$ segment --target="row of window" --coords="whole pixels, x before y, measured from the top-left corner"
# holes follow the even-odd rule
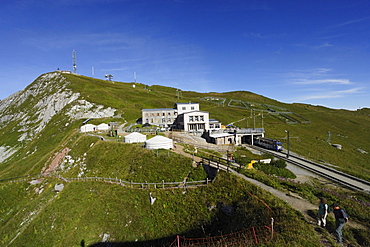
[[[162,116],[166,116],[166,112],[161,112],[163,113],[158,112],[156,113],[145,113],[145,116],[148,117]],[[173,112],[173,114],[170,113],[172,112],[167,112],[167,116],[177,116],[177,112]]]
[[[191,110],[195,110],[195,107],[193,106],[191,106]],[[186,109],[186,107],[182,107],[182,110],[185,111]]]
[[[189,116],[189,122],[195,122],[193,121],[197,122],[200,121],[204,121],[204,116],[202,115],[198,116]]]
[[[149,120],[151,124],[158,123],[159,123],[159,121],[155,121],[155,119],[153,118],[149,119],[151,120],[147,119],[146,118],[145,123],[149,123]],[[167,123],[173,123],[174,119],[170,118],[168,118],[167,121]],[[161,123],[166,123],[166,118],[162,118],[161,121]]]
[[[201,130],[205,129],[205,124],[189,124],[188,126],[188,130]]]

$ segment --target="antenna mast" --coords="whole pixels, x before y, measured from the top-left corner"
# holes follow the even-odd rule
[[[76,53],[74,49],[72,52],[72,56],[73,68],[73,72],[76,73],[76,66],[77,68],[76,63]]]

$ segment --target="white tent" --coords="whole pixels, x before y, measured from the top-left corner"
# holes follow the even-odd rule
[[[148,149],[172,149],[173,147],[173,140],[159,135],[156,136],[150,139],[145,142],[145,147]]]
[[[97,126],[97,130],[109,130],[109,125],[105,123],[102,123]]]
[[[124,137],[124,142],[127,143],[138,143],[145,142],[146,140],[146,135],[136,132],[134,132],[129,134]]]
[[[91,132],[96,130],[97,128],[97,126],[92,124],[84,124],[86,125],[82,125],[80,128],[80,131],[83,132]]]

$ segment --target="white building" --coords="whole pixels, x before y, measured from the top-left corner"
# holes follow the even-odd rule
[[[162,136],[158,135],[146,141],[145,142],[145,147],[148,149],[172,149],[173,147],[173,143],[172,139]]]
[[[97,130],[109,130],[110,129],[109,125],[105,123],[100,123],[102,124],[97,125]]]
[[[145,142],[146,140],[146,135],[136,132],[134,132],[129,134],[125,136],[124,137],[124,142],[127,143],[138,143]]]
[[[221,123],[218,121],[213,119],[210,121],[208,112],[202,111],[199,110],[199,103],[176,103],[174,108],[147,109],[142,109],[142,124],[148,123],[146,124],[156,125],[163,128],[167,128],[180,129],[186,131],[216,130],[221,129]]]
[[[97,126],[92,124],[84,124],[86,125],[82,125],[80,128],[80,131],[84,133],[87,132],[92,132],[97,130]]]

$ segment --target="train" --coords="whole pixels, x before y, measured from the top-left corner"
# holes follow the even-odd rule
[[[268,138],[261,137],[257,137],[253,139],[253,144],[264,148],[272,150],[281,152],[283,149],[282,143],[281,141]]]

